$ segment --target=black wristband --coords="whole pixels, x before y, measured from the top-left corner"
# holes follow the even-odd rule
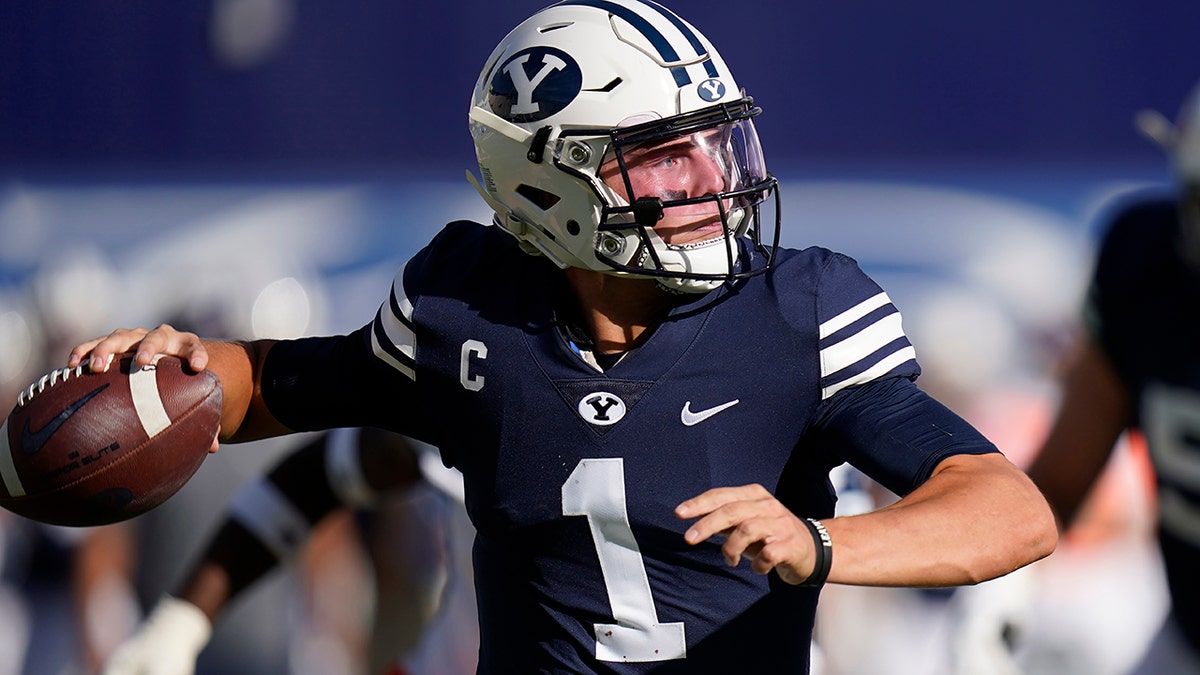
[[[832,560],[832,545],[830,537],[825,527],[820,521],[810,518],[801,519],[813,537],[815,550],[815,559],[813,571],[808,578],[798,585],[809,587],[818,587],[824,584],[830,572]]]

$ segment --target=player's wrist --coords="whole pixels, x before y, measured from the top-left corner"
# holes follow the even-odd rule
[[[798,585],[810,587],[818,587],[823,585],[827,579],[831,568],[832,558],[832,543],[828,531],[820,521],[812,518],[804,518],[800,520],[813,537],[814,545],[814,565],[812,573]]]

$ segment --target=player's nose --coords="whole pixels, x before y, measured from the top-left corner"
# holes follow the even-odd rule
[[[689,190],[689,196],[694,197],[718,194],[725,189],[724,173],[718,160],[709,153],[697,148],[695,160],[690,164],[693,168],[692,183]]]

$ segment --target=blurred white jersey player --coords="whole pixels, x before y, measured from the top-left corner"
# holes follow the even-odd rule
[[[464,675],[475,672],[478,649],[478,630],[470,555],[474,532],[463,506],[460,474],[441,465],[435,450],[391,433],[370,429],[338,429],[320,436],[284,458],[264,477],[246,486],[232,502],[228,515],[177,592],[163,597],[133,637],[119,647],[104,669],[104,675],[189,675],[196,671],[196,659],[209,640],[213,624],[230,601],[280,564],[294,559],[317,524],[345,506],[359,511],[374,571],[376,602],[369,643],[360,661],[368,675]],[[293,658],[294,672],[303,673],[314,664],[309,659]]]

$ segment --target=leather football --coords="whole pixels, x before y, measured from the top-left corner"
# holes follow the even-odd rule
[[[200,468],[218,431],[223,397],[219,379],[209,371],[195,372],[177,357],[159,355],[150,366],[135,366],[131,353],[115,358],[106,372],[91,372],[86,366],[52,371],[23,391],[0,431],[0,507],[34,520],[55,525],[80,526],[102,525],[129,519],[160,505],[179,490]]]

